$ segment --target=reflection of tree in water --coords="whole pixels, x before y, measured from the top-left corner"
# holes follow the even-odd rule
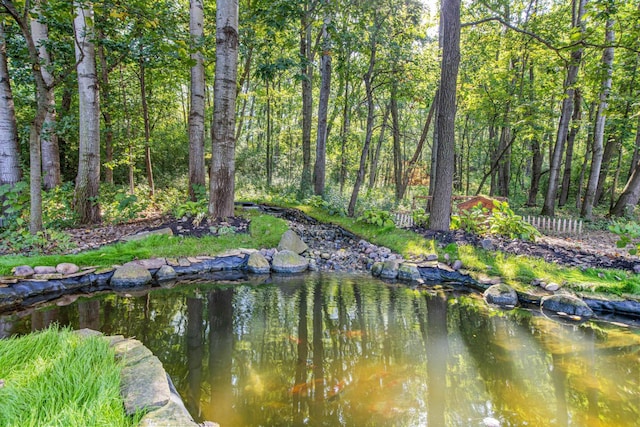
[[[203,299],[198,297],[187,297],[187,317],[186,346],[187,366],[188,370],[187,379],[188,387],[184,402],[191,414],[197,419],[201,420],[201,413],[200,402],[202,386],[203,374],[204,342]]]

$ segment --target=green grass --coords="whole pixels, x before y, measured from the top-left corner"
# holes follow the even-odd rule
[[[140,418],[130,417],[125,414],[120,393],[120,369],[106,340],[99,337],[82,338],[68,329],[60,329],[55,326],[48,329],[22,337],[0,340],[0,377],[5,383],[0,389],[0,426],[135,426]]]
[[[0,275],[10,275],[13,267],[22,265],[39,266],[54,266],[62,262],[72,262],[82,267],[91,266],[102,268],[110,267],[115,264],[122,264],[135,259],[143,259],[157,257],[175,257],[205,255],[215,255],[230,249],[249,248],[275,247],[288,227],[286,221],[272,216],[253,212],[244,213],[251,219],[249,234],[236,233],[224,235],[219,237],[189,238],[175,237],[163,235],[151,236],[142,240],[118,243],[101,248],[73,255],[23,256],[6,256],[0,257]]]

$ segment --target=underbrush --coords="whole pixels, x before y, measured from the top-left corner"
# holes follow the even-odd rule
[[[131,417],[126,415],[120,395],[120,366],[116,361],[107,341],[99,337],[81,337],[70,330],[54,326],[45,330],[21,337],[0,340],[0,378],[4,382],[0,386],[0,426],[136,426],[141,416]]]

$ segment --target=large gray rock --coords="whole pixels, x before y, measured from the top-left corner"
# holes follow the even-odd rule
[[[37,266],[33,269],[35,274],[42,275],[54,274],[57,273],[56,267],[50,266]]]
[[[382,263],[382,269],[380,275],[381,278],[386,279],[396,279],[398,276],[398,272],[400,263],[396,260],[387,260]]]
[[[121,392],[126,413],[131,415],[138,411],[145,411],[163,407],[170,401],[170,390],[166,375],[161,362],[137,340],[125,340],[114,345],[116,356],[124,361],[124,366],[121,372]]]
[[[278,273],[297,273],[307,271],[309,260],[292,251],[287,250],[283,250],[274,255],[272,263],[272,270]]]
[[[158,282],[164,282],[172,280],[176,278],[177,277],[177,273],[173,267],[168,265],[162,265],[155,274],[156,280],[158,280]]]
[[[152,281],[152,277],[150,273],[146,268],[134,263],[128,263],[118,268],[117,268],[112,277],[110,283],[112,288],[128,288],[141,287],[147,285]]]
[[[247,264],[247,268],[249,272],[257,274],[265,274],[270,273],[271,267],[267,259],[259,252],[254,252],[249,255],[249,258]]]
[[[572,315],[580,316],[586,318],[593,316],[593,311],[585,302],[575,296],[559,294],[561,295],[553,295],[542,298],[541,305],[543,309],[549,310],[555,312],[560,312]]]
[[[418,269],[417,265],[410,263],[402,263],[398,269],[398,279],[402,280],[411,281],[417,281],[422,278],[420,272]]]
[[[508,285],[504,284],[496,284],[486,289],[483,295],[486,302],[490,304],[493,304],[501,306],[513,306],[517,305],[518,301],[518,297],[516,291]]]
[[[279,252],[287,250],[297,253],[295,254],[301,254],[307,250],[308,250],[308,245],[302,241],[302,240],[295,232],[291,230],[287,230],[282,236],[277,248]]]

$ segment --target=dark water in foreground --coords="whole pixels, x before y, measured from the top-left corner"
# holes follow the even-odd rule
[[[525,310],[501,311],[488,308],[476,297],[442,291],[418,291],[359,276],[318,275],[284,279],[273,284],[232,286],[196,285],[157,290],[143,295],[103,295],[76,301],[70,305],[41,310],[22,318],[11,316],[0,317],[0,334],[21,334],[44,327],[52,321],[140,339],[161,359],[192,414],[199,420],[213,420],[225,426],[313,425],[317,426],[482,426],[485,416],[499,420],[502,426],[640,426],[640,330],[593,322],[580,325],[565,325]]]

